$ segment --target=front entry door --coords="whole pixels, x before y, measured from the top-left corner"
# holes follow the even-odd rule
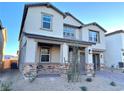
[[[94,66],[94,70],[100,70],[100,59],[99,54],[93,54],[93,60]]]
[[[81,74],[85,74],[85,53],[81,52],[80,53],[80,70]]]

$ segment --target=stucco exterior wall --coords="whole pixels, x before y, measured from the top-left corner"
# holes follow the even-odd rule
[[[68,43],[63,43],[60,47],[60,62],[63,63],[68,62],[68,59],[69,47],[67,44]]]
[[[81,24],[75,20],[75,19],[70,16],[66,16],[65,20],[64,18],[64,23],[76,26],[81,26]]]
[[[40,62],[41,51],[41,48],[42,47],[38,46],[36,52],[37,50],[36,55],[36,60],[35,58],[37,64],[38,63]]]
[[[97,49],[105,49],[105,32],[103,31],[98,27],[93,25],[89,25],[89,26],[82,28],[81,32],[82,30],[82,40],[85,41],[89,41],[89,28],[91,30],[98,31],[100,36],[100,43],[96,43],[96,45],[93,45],[92,48]]]
[[[58,37],[62,38],[63,36],[63,16],[51,8],[48,8],[44,6],[40,7],[30,7],[28,10],[27,16],[25,22],[24,30],[25,32],[34,34],[43,35],[47,36]],[[43,30],[41,25],[42,23],[41,24],[42,20],[42,14],[45,14],[43,13],[48,14],[53,16],[52,19],[52,30],[48,31],[49,30]]]
[[[82,34],[80,29],[76,29],[75,32],[76,40],[82,40],[81,34]]]
[[[37,46],[37,42],[34,41],[36,40],[29,38],[27,38],[26,51],[25,59],[25,63],[35,63],[36,54]]]
[[[121,40],[122,44],[121,49],[121,59],[123,63],[124,61],[124,54],[123,56],[124,52],[124,33],[121,33]]]
[[[59,46],[55,46],[51,48],[51,63],[60,63],[60,47]]]
[[[21,45],[20,43],[20,48],[22,48],[25,44],[27,40],[27,37],[23,35],[20,41]]]
[[[106,38],[106,47],[105,56],[105,60],[106,66],[111,67],[111,65],[114,65],[115,67],[119,64],[117,63],[122,61],[121,54],[122,43],[122,39],[121,34],[114,34],[116,35],[106,36],[105,40]]]
[[[26,55],[25,57],[26,53],[26,44],[27,38],[24,36],[23,35],[20,41],[20,43],[19,50],[20,48],[19,53],[19,64],[26,62],[25,61],[25,59]]]

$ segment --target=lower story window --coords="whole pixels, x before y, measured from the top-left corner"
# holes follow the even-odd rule
[[[42,48],[41,51],[41,62],[50,62],[50,49],[48,48]]]

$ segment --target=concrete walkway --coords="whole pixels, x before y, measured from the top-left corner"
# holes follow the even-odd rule
[[[104,71],[97,71],[96,74],[96,76],[101,77],[108,79],[110,79],[112,81],[117,82],[123,84],[124,84],[124,73],[118,72]]]

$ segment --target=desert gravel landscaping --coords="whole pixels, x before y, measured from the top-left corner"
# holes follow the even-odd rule
[[[116,86],[111,86],[110,84],[112,81],[111,79],[102,77],[98,75],[98,77],[96,74],[96,77],[92,77],[92,82],[87,82],[86,80],[87,76],[83,75],[81,77],[81,81],[76,83],[68,83],[67,79],[65,75],[59,76],[61,77],[57,76],[55,76],[49,77],[51,76],[43,77],[39,77],[35,79],[32,83],[27,80],[24,80],[24,79],[21,74],[20,74],[18,70],[13,71],[9,70],[7,71],[3,72],[5,73],[0,73],[0,79],[1,81],[5,81],[9,82],[12,81],[13,83],[11,87],[13,91],[30,91],[28,90],[33,91],[81,91],[80,87],[84,86],[87,87],[88,92],[89,91],[120,91],[124,90],[124,82],[123,84],[119,82],[116,82],[114,81],[116,84]]]

